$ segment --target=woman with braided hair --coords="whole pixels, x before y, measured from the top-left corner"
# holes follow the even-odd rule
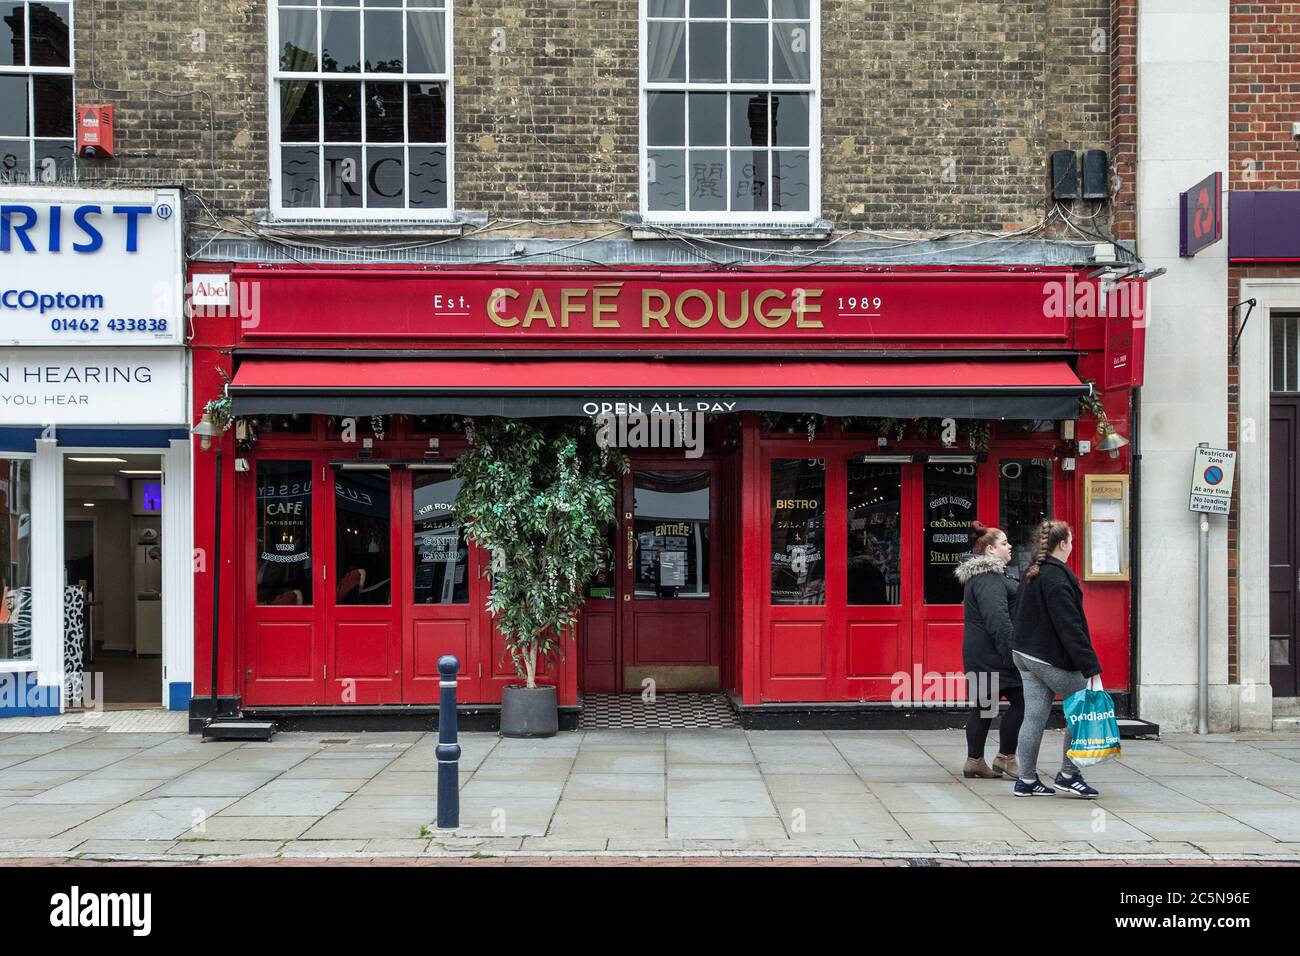
[[[1017,743],[1019,775],[1012,792],[1016,796],[1053,795],[1053,789],[1041,783],[1036,772],[1041,741],[1055,694],[1064,699],[1086,687],[1089,679],[1101,673],[1083,609],[1081,585],[1066,564],[1073,548],[1072,531],[1064,521],[1044,521],[1040,527],[1034,563],[1026,570],[1018,598],[1017,612],[1011,636],[1012,657],[1022,677],[1026,710]],[[1098,797],[1098,792],[1085,783],[1076,765],[1067,757],[1072,738],[1068,725],[1065,729],[1062,766],[1053,784],[1055,790],[1085,798]]]

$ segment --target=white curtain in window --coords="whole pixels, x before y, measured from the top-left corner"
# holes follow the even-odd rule
[[[666,76],[671,66],[675,61],[685,38],[685,25],[680,21],[652,21],[647,24],[647,38],[649,54],[647,65],[647,77],[652,81]]]
[[[806,23],[780,23],[774,25],[775,55],[780,57],[786,65],[786,73],[797,81],[804,82],[809,80],[810,46],[811,40],[810,25]]]
[[[411,64],[413,52],[418,48],[426,53],[426,59],[434,65],[434,72],[442,73],[447,71],[446,61],[445,16],[441,13],[436,14],[412,13],[407,18],[408,40],[408,70],[412,69]]]

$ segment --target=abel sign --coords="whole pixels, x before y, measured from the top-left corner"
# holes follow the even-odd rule
[[[37,189],[0,187],[0,343],[31,346],[129,346],[180,345],[183,341],[183,259],[180,190],[128,190]]]
[[[1235,466],[1235,452],[1205,447],[1196,447],[1191,487],[1189,511],[1225,515],[1230,514]]]

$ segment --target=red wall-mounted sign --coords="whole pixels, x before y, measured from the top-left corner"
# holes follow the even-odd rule
[[[490,270],[425,270],[406,268],[253,268],[236,269],[231,301],[248,313],[239,323],[244,343],[335,340],[349,344],[403,340],[543,347],[577,342],[683,345],[758,345],[781,342],[814,346],[885,344],[898,347],[1067,347],[1076,320],[1127,313],[1129,296],[1097,296],[1097,284],[1072,271],[850,271],[766,272]]]
[[[1186,192],[1180,193],[1180,257],[1191,257],[1204,248],[1218,241],[1222,235],[1222,174],[1216,171]]]

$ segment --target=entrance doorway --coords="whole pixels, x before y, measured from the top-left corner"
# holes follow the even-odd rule
[[[1269,644],[1270,680],[1274,697],[1296,697],[1300,692],[1300,648],[1297,641],[1300,583],[1300,520],[1296,504],[1300,489],[1300,367],[1300,313],[1275,313],[1272,318],[1272,366],[1270,416],[1269,531]]]
[[[64,581],[67,601],[81,603],[82,665],[87,674],[102,674],[102,685],[91,685],[86,691],[109,708],[158,707],[162,699],[162,588],[163,522],[162,463],[161,456],[97,450],[66,454],[64,464]]]

